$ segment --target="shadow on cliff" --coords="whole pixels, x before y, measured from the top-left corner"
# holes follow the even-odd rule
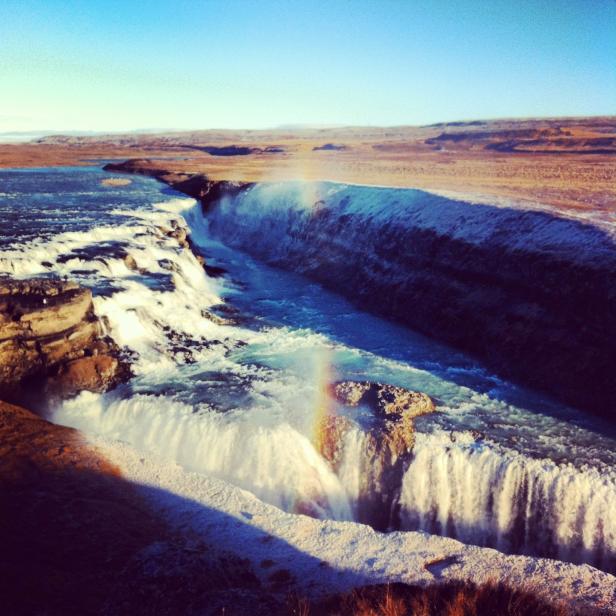
[[[414,613],[429,615],[458,614],[457,605],[467,606],[468,612],[486,616],[530,614],[560,616],[576,612],[553,604],[529,587],[518,590],[496,582],[477,586],[471,582],[439,581],[439,571],[450,563],[436,560],[429,567],[435,582],[428,586],[388,585],[376,572],[370,577],[335,569],[281,540],[220,511],[156,488],[133,485],[123,479],[90,471],[74,470],[58,475],[38,472],[35,480],[1,491],[0,502],[2,509],[0,579],[0,602],[2,613],[14,616],[179,616],[278,616],[364,613],[366,606],[374,603],[374,613],[387,613],[393,596],[401,614]],[[174,533],[161,516],[153,514],[147,499],[163,500],[169,510],[207,518],[211,535],[220,529],[222,538],[214,542]],[[318,571],[332,594],[311,596],[310,589],[288,569],[308,574]],[[258,542],[265,557],[257,566],[235,555],[251,549]]]
[[[0,444],[0,612],[13,615],[120,614],[274,614],[284,610],[284,601],[297,581],[287,567],[302,571],[323,571],[324,564],[283,541],[222,512],[159,489],[131,484],[118,475],[117,470],[81,441],[76,431],[47,423],[25,411],[0,403],[0,428],[3,438]],[[179,536],[152,507],[153,500],[175,515],[197,516],[200,522],[211,529],[206,543],[199,533]],[[249,553],[255,545],[265,558],[255,571],[249,562],[231,554]],[[354,586],[366,582],[351,572],[327,572],[334,578]]]
[[[255,196],[247,204],[207,210],[213,236],[268,264],[306,276],[358,306],[471,355],[495,373],[575,407],[613,420],[609,402],[616,394],[614,342],[616,337],[613,315],[616,308],[616,247],[613,235],[588,221],[560,217],[547,212],[467,203],[420,191],[412,191],[400,208],[401,190],[366,188],[381,193],[373,195],[374,209],[352,210],[354,187],[347,187],[313,215],[308,208],[270,209]],[[502,383],[495,388],[495,397],[515,404],[520,396]],[[335,337],[371,351],[369,346],[348,333],[333,332]],[[456,376],[453,369],[445,377],[459,384],[468,385],[468,376]],[[537,411],[552,413],[550,405],[537,402]],[[393,212],[386,215],[381,211],[389,198]],[[258,216],[252,213],[256,205],[261,206]]]
[[[136,492],[142,491],[117,477],[104,476],[92,471],[79,470],[60,474],[38,473],[35,481],[4,488],[0,497],[2,511],[0,581],[0,602],[5,613],[13,615],[120,614],[271,614],[283,611],[285,598],[294,590],[297,579],[285,566],[292,563],[293,570],[324,572],[325,564],[285,542],[224,513],[160,490],[146,488],[152,498],[165,500],[165,506],[174,511],[190,510],[214,528],[221,529],[222,540],[207,544],[197,536],[191,541],[176,535]],[[257,573],[248,561],[223,552],[241,553],[252,545],[260,545],[264,558]],[[328,570],[336,582],[343,580],[351,586],[369,582],[352,573]],[[232,535],[223,532],[232,527]]]

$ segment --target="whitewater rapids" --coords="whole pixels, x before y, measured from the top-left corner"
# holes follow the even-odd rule
[[[12,241],[0,244],[0,271],[16,277],[65,275],[93,288],[96,312],[106,321],[109,334],[133,355],[134,379],[104,396],[84,393],[54,410],[53,420],[91,434],[122,442],[195,473],[225,480],[288,512],[307,512],[322,519],[356,520],[365,450],[361,429],[348,433],[344,459],[336,472],[319,453],[314,441],[315,414],[329,382],[343,378],[376,380],[426,392],[437,401],[437,415],[418,419],[415,451],[399,490],[402,530],[421,530],[508,552],[552,557],[616,571],[616,441],[599,424],[500,380],[469,359],[401,327],[357,310],[344,300],[299,277],[264,266],[215,239],[196,201],[163,193],[155,181],[139,178],[127,188],[95,188],[101,171],[67,169],[45,177],[48,193],[67,203],[79,201],[86,214],[71,227],[58,205],[54,211],[60,230],[44,228],[46,209],[27,195],[37,187],[24,172],[3,190],[14,196],[0,208],[37,207],[41,228],[29,220],[21,235],[17,221]],[[208,277],[194,255],[160,230],[187,225],[193,242],[209,262],[229,270],[223,278]],[[220,306],[233,306],[234,323]],[[127,266],[126,254],[133,258],[139,269]]]

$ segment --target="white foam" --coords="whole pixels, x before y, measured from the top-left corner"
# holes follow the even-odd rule
[[[493,546],[503,551],[547,555],[574,562],[588,562],[610,570],[616,568],[616,486],[613,477],[601,474],[597,469],[576,469],[569,465],[558,465],[546,459],[534,460],[513,452],[462,439],[452,442],[448,434],[418,434],[413,459],[404,477],[401,501],[404,527],[423,530],[453,537],[468,543]]]
[[[59,423],[125,441],[142,450],[153,453],[172,463],[178,463],[189,470],[225,479],[252,492],[264,500],[288,511],[308,509],[322,518],[351,519],[352,515],[344,488],[325,460],[318,455],[308,438],[285,421],[272,424],[269,415],[256,412],[217,413],[207,407],[198,409],[163,396],[133,395],[130,399],[110,400],[106,397],[86,393],[65,404],[54,417]]]
[[[566,601],[570,609],[591,610],[593,614],[616,614],[616,578],[586,565],[577,566],[556,561],[519,556],[506,556],[494,550],[464,545],[454,540],[416,532],[378,533],[366,526],[348,522],[321,521],[304,516],[288,514],[223,481],[187,471],[179,465],[157,460],[118,442],[97,439],[93,442],[111,462],[119,466],[124,477],[133,482],[155,512],[165,517],[174,529],[189,540],[196,537],[206,544],[209,556],[232,553],[248,561],[265,584],[272,571],[283,569],[291,573],[293,588],[303,595],[315,596],[348,590],[359,585],[390,582],[428,584],[452,581],[501,582],[517,588],[527,588],[551,600],[557,598]],[[272,561],[272,568],[265,569],[260,565],[264,559]]]

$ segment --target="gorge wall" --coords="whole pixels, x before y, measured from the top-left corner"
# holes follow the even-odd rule
[[[611,402],[616,394],[616,318],[616,251],[613,231],[590,221],[561,217],[552,212],[474,204],[417,190],[364,187],[327,183],[239,184],[209,181],[205,176],[167,174],[150,161],[130,161],[117,165],[107,165],[109,170],[146,173],[202,201],[212,234],[268,263],[304,274],[363,306],[474,355],[503,376],[549,394],[567,404],[611,418],[615,417]]]
[[[103,391],[113,386],[128,376],[128,367],[120,357],[120,350],[111,339],[104,335],[103,325],[94,312],[91,291],[72,282],[55,279],[33,279],[17,280],[0,277],[0,398],[15,402],[25,402],[34,408],[43,410],[56,400],[73,396],[82,390]]]

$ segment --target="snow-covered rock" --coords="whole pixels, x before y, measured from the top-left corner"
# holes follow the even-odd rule
[[[612,352],[616,341],[616,242],[613,222],[561,216],[551,212],[509,206],[474,203],[418,190],[307,182],[250,185],[225,196],[205,209],[210,230],[228,245],[238,247],[266,262],[307,275],[357,303],[478,356],[499,373],[551,394],[566,403],[611,417],[615,409],[604,402],[616,398],[616,355]]]
[[[366,584],[389,582],[424,584],[461,580],[478,583],[496,581],[528,589],[546,597],[565,599],[573,608],[594,613],[616,614],[616,578],[587,565],[575,565],[552,560],[520,556],[509,556],[492,549],[469,546],[455,540],[416,532],[380,533],[359,523],[326,521],[284,512],[259,500],[250,493],[213,478],[187,471],[178,465],[160,462],[116,441],[98,439],[93,442],[111,462],[119,466],[125,478],[133,482],[158,515],[162,515],[177,531],[189,539],[206,544],[210,553],[231,554],[248,560],[265,587],[278,577],[285,576],[297,592],[314,598]]]

